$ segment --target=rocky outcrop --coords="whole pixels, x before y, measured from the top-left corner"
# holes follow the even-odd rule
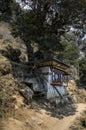
[[[19,108],[25,105],[24,100],[30,101],[28,100],[32,98],[31,97],[30,93],[28,93],[29,87],[25,86],[24,84],[20,83],[19,76],[21,77],[22,69],[24,73],[26,72],[24,67],[22,67],[22,63],[21,62],[23,58],[26,62],[26,49],[24,45],[19,41],[18,41],[12,37],[8,24],[4,23],[0,23],[0,117],[11,116],[14,112],[14,110]],[[22,95],[21,93],[22,90]],[[22,88],[23,86],[23,90]]]
[[[5,57],[1,55],[0,56],[0,76],[5,75],[10,73],[11,67],[10,61]]]

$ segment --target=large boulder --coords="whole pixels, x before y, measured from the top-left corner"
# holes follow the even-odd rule
[[[11,65],[9,60],[5,57],[1,55],[0,56],[0,73],[1,77],[3,75],[9,74],[11,70]]]
[[[33,94],[34,94],[30,87],[24,84],[22,84],[22,88],[21,86],[19,90],[21,94],[24,98],[26,103],[29,104],[32,100]]]
[[[5,57],[12,61],[19,61],[20,59],[19,58],[21,54],[20,50],[16,48],[15,48],[8,44],[4,45],[0,44],[2,47],[0,47],[0,53]]]

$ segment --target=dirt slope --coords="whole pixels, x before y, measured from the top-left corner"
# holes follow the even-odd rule
[[[4,127],[2,128],[4,129],[0,129],[1,130],[8,130],[6,129],[13,130],[69,130],[70,127],[77,117],[79,117],[82,112],[86,109],[86,104],[78,104],[77,106],[77,110],[75,114],[75,115],[70,116],[66,117],[62,118],[64,119],[59,119],[49,116],[51,115],[46,114],[46,111],[42,109],[41,108],[40,112],[35,112],[35,111],[28,108],[23,108],[17,111],[17,112],[14,118],[10,118],[7,120],[3,122],[2,122]]]
[[[79,117],[82,111],[83,112],[86,108],[86,104],[78,104],[77,111],[75,114],[75,115],[67,117],[66,117],[62,120],[56,121],[56,125],[55,123],[52,128],[54,130],[58,129],[59,130],[69,130],[70,127],[77,117]]]

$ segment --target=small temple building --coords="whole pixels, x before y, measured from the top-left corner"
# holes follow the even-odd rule
[[[59,60],[54,58],[54,59],[47,60],[39,62],[37,65],[37,67],[39,75],[38,77],[34,77],[28,81],[30,82],[28,83],[32,83],[33,85],[34,92],[38,94],[39,93],[44,93],[46,98],[47,99],[51,99],[57,97],[57,99],[60,95],[62,97],[66,95],[67,95],[67,84],[65,87],[64,82],[65,76],[66,78],[67,83],[68,81],[67,82],[68,76],[68,70],[69,66],[64,63],[63,62]]]

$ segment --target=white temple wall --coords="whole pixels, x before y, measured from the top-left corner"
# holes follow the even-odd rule
[[[44,83],[40,82],[40,78],[39,77],[39,82],[35,79],[37,78],[33,78],[28,81],[28,82],[33,83],[34,89],[36,91],[43,91],[44,88],[47,94],[45,95],[47,95],[47,99],[56,98],[54,97],[59,97],[60,95],[59,94],[60,93],[62,95],[63,96],[67,94],[67,92],[66,87],[62,86],[55,86],[56,88],[55,90],[55,88],[54,88],[52,84],[51,86],[52,82],[53,77],[52,79],[53,73],[56,73],[52,71],[50,67],[41,67],[40,69],[43,75],[43,82]],[[56,91],[57,88],[58,89],[59,92],[59,93],[57,91]]]
[[[67,94],[67,92],[66,87],[62,86],[56,86],[55,85],[56,89],[51,85],[52,81],[52,73],[53,73],[50,67],[42,67],[41,69],[43,74],[44,73],[49,73],[49,75],[44,75],[44,76],[47,81],[46,85],[47,91],[47,99],[58,97],[59,97],[59,94],[56,90],[57,88],[58,90],[61,94],[63,96]],[[62,76],[62,75],[61,74],[61,76]]]

